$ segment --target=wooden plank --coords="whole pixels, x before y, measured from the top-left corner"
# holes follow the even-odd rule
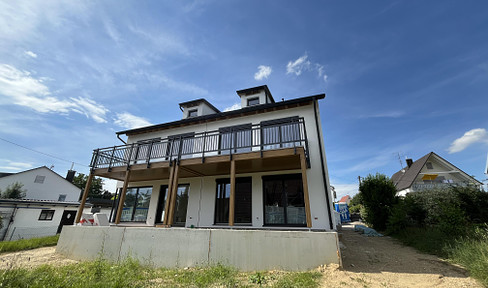
[[[304,194],[305,206],[306,217],[307,227],[310,228],[312,227],[311,213],[309,196],[308,187],[307,175],[306,170],[307,169],[305,155],[302,151],[300,154],[301,169],[302,179],[303,190]]]
[[[75,221],[75,223],[79,223],[81,218],[86,201],[94,175],[93,173],[90,173],[88,177],[87,181],[82,198],[78,211]]]
[[[119,224],[120,222],[121,216],[123,209],[124,203],[128,185],[129,183],[131,171],[127,169],[124,181],[122,190],[119,196],[119,200],[117,212],[115,222],[115,224]]]
[[[236,184],[235,177],[236,172],[235,174],[236,169],[235,160],[231,161],[230,182],[230,189],[229,210],[229,226],[234,226],[235,202],[235,188]]]
[[[179,166],[176,161],[175,163],[175,167],[173,183],[172,184],[171,201],[168,213],[168,218],[167,225],[172,225],[174,220],[174,216],[176,200],[177,196],[178,184],[179,170]]]
[[[171,200],[171,196],[172,186],[174,176],[174,172],[176,164],[174,162],[170,169],[170,172],[168,186],[168,194],[166,197],[166,199],[164,211],[165,215],[164,214],[163,224],[166,225],[167,225],[168,221],[168,216],[169,204]]]

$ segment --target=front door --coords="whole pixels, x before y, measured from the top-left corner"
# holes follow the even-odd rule
[[[77,211],[67,210],[66,209],[63,213],[60,223],[57,230],[57,234],[58,234],[62,231],[62,227],[65,225],[73,225],[74,221]]]

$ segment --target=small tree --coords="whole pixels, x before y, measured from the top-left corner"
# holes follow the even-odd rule
[[[103,179],[99,177],[93,177],[88,195],[88,197],[93,198],[100,198],[109,199],[113,196],[112,195],[109,191],[103,189]],[[80,200],[88,180],[88,175],[82,174],[84,173],[79,173],[78,175],[74,177],[73,182],[73,184],[81,189]]]
[[[365,211],[364,220],[375,229],[385,231],[388,218],[390,214],[392,206],[395,204],[396,200],[395,193],[396,195],[396,189],[392,181],[384,174],[377,173],[376,175],[368,175],[361,183],[359,188]]]
[[[23,189],[23,184],[18,182],[16,182],[12,184],[8,186],[7,186],[6,190],[1,194],[1,198],[6,199],[21,199],[25,197],[26,195],[26,191],[27,190]]]

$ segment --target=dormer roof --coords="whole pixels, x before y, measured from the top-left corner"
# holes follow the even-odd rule
[[[263,85],[261,86],[260,86],[244,89],[236,91],[236,92],[240,97],[245,96],[256,94],[264,90],[267,98],[271,101],[268,103],[275,103],[275,101],[272,95],[267,86],[268,85]]]
[[[217,113],[220,113],[220,110],[218,109],[205,99],[203,98],[199,99],[198,99],[185,102],[179,103],[180,108],[192,107],[200,105],[202,103],[203,103],[207,106],[213,110]]]

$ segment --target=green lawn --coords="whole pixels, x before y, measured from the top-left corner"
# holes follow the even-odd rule
[[[51,236],[39,238],[26,239],[11,241],[6,241],[0,242],[0,253],[20,251],[33,249],[43,247],[50,246],[54,246],[58,243],[59,235],[54,235],[56,236]]]

